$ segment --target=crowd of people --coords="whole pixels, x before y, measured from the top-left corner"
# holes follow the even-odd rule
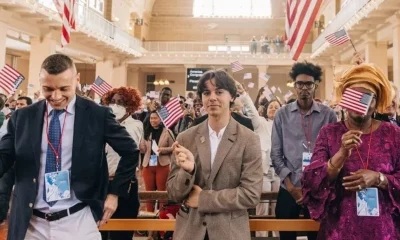
[[[285,45],[284,38],[281,36],[271,37],[265,36],[261,36],[259,40],[256,39],[256,35],[255,37],[254,35],[250,41],[250,50],[251,54],[257,54],[258,51],[262,54],[267,54],[274,53],[278,54],[282,53],[285,49]]]
[[[160,113],[175,95],[170,87],[161,90],[159,99],[144,99],[138,89],[127,87],[114,88],[104,95],[101,104],[75,93],[80,78],[72,60],[65,55],[55,54],[44,60],[39,77],[44,100],[20,97],[15,101],[0,95],[0,107],[7,103],[0,114],[0,121],[6,130],[0,144],[0,221],[6,219],[12,188],[15,183],[9,225],[8,238],[12,240],[33,239],[132,239],[133,231],[99,231],[98,227],[104,225],[110,218],[129,219],[138,217],[139,206],[137,170],[141,171],[146,191],[167,191],[170,201],[146,202],[146,211],[177,219],[174,234],[162,233],[161,239],[197,240],[212,239],[250,239],[249,216],[248,209],[256,209],[256,215],[275,215],[279,219],[310,218],[321,222],[319,232],[307,232],[308,239],[400,239],[400,136],[397,89],[388,80],[377,66],[359,62],[335,80],[335,97],[339,102],[347,88],[372,97],[367,114],[363,115],[342,108],[333,102],[330,106],[315,99],[315,90],[322,79],[322,69],[317,65],[307,62],[294,63],[290,72],[297,98],[281,104],[277,99],[265,100],[262,87],[256,101],[252,100],[244,86],[222,70],[210,70],[199,79],[197,94],[190,93],[179,101],[183,115],[170,129],[164,125]],[[277,202],[260,202],[261,192],[278,192]],[[280,231],[271,234],[287,240],[296,239],[297,232]],[[171,205],[176,207],[168,214],[160,213]],[[266,237],[269,233],[260,230],[256,236]]]

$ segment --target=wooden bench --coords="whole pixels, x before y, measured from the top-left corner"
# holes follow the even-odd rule
[[[165,219],[110,219],[107,224],[103,225],[99,230],[112,231],[174,231],[175,221],[174,219],[163,220]],[[250,219],[250,230],[253,231],[319,231],[319,223],[312,220],[307,220],[303,219],[295,220],[290,219],[286,220],[268,219]]]
[[[166,191],[140,191],[139,194],[139,199],[145,201],[152,201],[159,200],[166,201],[168,200],[168,196]],[[269,200],[276,200],[277,198],[278,192],[265,192],[261,194],[261,199],[262,201]]]

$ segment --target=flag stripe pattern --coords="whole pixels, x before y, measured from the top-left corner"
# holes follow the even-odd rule
[[[231,65],[232,71],[233,73],[236,72],[243,70],[244,68],[240,62],[238,61],[234,61],[236,62],[232,62]]]
[[[350,40],[350,39],[345,29],[342,29],[336,32],[326,36],[325,39],[331,44],[335,46],[338,46]]]
[[[350,88],[347,88],[344,93],[341,100],[340,99],[339,106],[340,106],[350,111],[352,111],[358,114],[365,116],[368,111],[370,105],[373,98],[373,95],[367,93],[363,93]]]
[[[168,129],[175,124],[178,120],[184,116],[178,98],[172,98],[166,105],[161,108],[161,109],[158,113],[164,124]]]
[[[101,97],[105,94],[110,90],[112,89],[112,86],[105,81],[99,76],[98,76],[94,82],[91,87],[91,91],[92,90]]]
[[[61,43],[62,47],[66,46],[69,42],[70,44],[70,39],[71,29],[76,29],[75,16],[75,12],[76,0],[53,0],[54,3],[59,13],[62,20],[61,41]]]
[[[22,82],[25,79],[23,75],[16,70],[10,66],[6,64],[0,71],[0,87],[5,90],[8,94],[13,94]]]
[[[287,4],[286,11],[289,9],[290,10],[289,14],[286,14],[286,25],[289,29],[285,31],[289,33],[288,38],[288,44],[290,48],[290,55],[293,60],[298,60],[310,32],[313,24],[321,5],[324,0],[287,0]]]

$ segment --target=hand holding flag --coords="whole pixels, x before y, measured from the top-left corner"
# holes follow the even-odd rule
[[[339,106],[348,110],[364,116],[366,115],[368,111],[373,98],[373,94],[368,93],[364,93],[350,88],[346,88],[344,93],[339,103]]]

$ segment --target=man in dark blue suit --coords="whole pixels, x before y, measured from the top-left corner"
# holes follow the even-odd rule
[[[8,239],[12,240],[33,239],[37,240],[52,239],[102,239],[97,227],[103,224],[111,217],[118,205],[118,197],[127,195],[130,190],[130,182],[135,179],[135,170],[138,163],[139,152],[135,143],[125,129],[117,123],[114,116],[109,109],[98,105],[92,101],[81,98],[75,94],[77,84],[79,80],[79,75],[72,60],[67,56],[60,54],[50,55],[43,63],[39,77],[42,92],[45,99],[35,104],[15,112],[8,124],[8,132],[0,142],[0,177],[15,163],[16,181],[9,225]],[[121,157],[114,179],[109,186],[108,182],[108,171],[105,156],[105,146],[107,142]]]

